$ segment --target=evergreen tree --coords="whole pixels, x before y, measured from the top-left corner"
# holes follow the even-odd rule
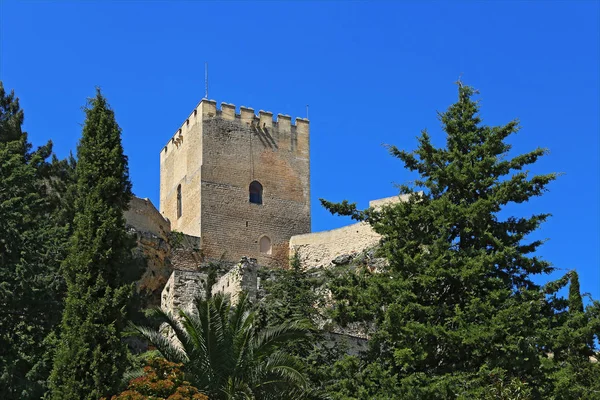
[[[554,399],[595,399],[600,398],[600,365],[597,361],[598,357],[594,342],[594,336],[598,337],[600,333],[600,302],[592,301],[585,309],[580,291],[578,275],[576,271],[570,271],[565,277],[557,282],[556,290],[569,282],[569,295],[567,300],[553,298],[558,312],[554,313],[551,334],[553,342],[550,348],[552,353],[551,362],[546,362],[545,367],[548,371],[553,383],[552,395]]]
[[[584,312],[583,300],[580,291],[580,287],[578,273],[575,271],[571,271],[570,275],[569,298],[569,310],[572,312]]]
[[[290,269],[265,270],[261,281],[266,293],[265,298],[260,302],[259,319],[262,326],[281,324],[291,320],[306,320],[310,322],[312,329],[316,327],[315,322],[319,317],[317,306],[320,299],[317,291],[323,280],[316,277],[311,277],[309,273],[301,268],[301,264],[298,255],[294,254],[290,261]]]
[[[389,261],[389,270],[368,276],[369,287],[362,296],[353,295],[353,288],[332,285],[332,291],[346,307],[342,319],[351,320],[355,309],[371,314],[379,329],[372,341],[369,361],[375,361],[398,376],[406,398],[475,398],[482,396],[481,387],[499,387],[498,398],[509,397],[513,390],[529,393],[530,398],[542,398],[548,388],[541,362],[549,356],[549,322],[554,312],[546,300],[544,291],[531,280],[534,275],[552,272],[550,264],[534,255],[543,240],[526,241],[527,236],[538,228],[550,215],[543,213],[530,216],[501,218],[499,213],[508,205],[522,203],[545,192],[548,184],[556,178],[556,174],[530,176],[525,168],[538,160],[547,151],[541,148],[509,159],[508,154],[511,147],[505,140],[519,130],[518,121],[495,127],[483,125],[479,114],[479,104],[473,100],[474,90],[459,83],[458,101],[439,116],[448,139],[444,148],[434,146],[427,132],[422,131],[416,152],[407,152],[390,145],[389,152],[401,160],[408,169],[420,175],[412,186],[402,185],[399,191],[409,199],[377,210],[369,209],[362,211],[345,201],[337,204],[322,200],[322,204],[332,212],[367,221],[383,236],[381,251]]]
[[[125,309],[133,288],[123,280],[123,272],[131,263],[133,242],[126,232],[123,212],[127,207],[132,195],[127,162],[121,143],[121,131],[110,107],[98,89],[95,98],[91,99],[85,111],[86,117],[82,137],[78,146],[78,161],[76,166],[77,188],[74,227],[68,255],[63,267],[67,288],[67,294],[60,338],[50,382],[53,399],[96,399],[116,393],[125,366],[126,352],[121,336],[125,321]]]
[[[17,399],[39,398],[43,395],[49,370],[47,362],[52,330],[60,320],[62,284],[58,273],[59,263],[63,257],[67,233],[65,225],[58,222],[56,211],[46,191],[45,179],[53,176],[46,161],[51,153],[52,146],[50,142],[34,151],[22,127],[24,115],[13,92],[7,95],[0,81],[0,392],[4,399]]]

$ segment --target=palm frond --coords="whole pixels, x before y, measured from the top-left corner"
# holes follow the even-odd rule
[[[311,333],[310,324],[307,320],[296,320],[262,330],[256,337],[254,346],[258,354],[258,355],[269,354],[283,344],[289,341],[308,337]]]
[[[193,347],[189,343],[189,336],[187,330],[185,330],[180,321],[170,312],[166,312],[159,307],[155,307],[150,310],[150,316],[155,317],[160,324],[165,324],[171,329],[172,329],[176,337],[179,341],[181,345],[187,353],[192,351]]]
[[[129,382],[133,379],[143,376],[145,372],[143,368],[134,368],[136,369],[129,370],[124,372],[122,377],[121,379],[121,383],[125,388]]]
[[[152,345],[156,347],[163,357],[172,362],[181,363],[186,363],[190,360],[178,339],[175,343],[160,332],[154,329],[148,327],[135,325],[131,324],[130,326],[138,332],[140,336],[149,341]]]
[[[303,364],[296,358],[287,353],[279,351],[272,354],[267,358],[265,366],[266,372],[280,377],[285,380],[285,382],[299,387],[304,388],[309,386],[309,382],[303,372]]]
[[[241,380],[229,377],[225,386],[221,390],[227,400],[235,400],[239,399],[246,400],[253,400],[256,398],[249,385],[245,382]]]
[[[303,338],[311,334],[309,321],[294,321],[259,331],[255,324],[256,315],[251,309],[251,305],[246,294],[240,295],[238,305],[232,307],[229,296],[218,293],[208,300],[197,298],[194,303],[195,309],[188,312],[181,309],[176,317],[159,309],[152,311],[158,320],[173,330],[174,335],[166,336],[161,331],[142,326],[132,325],[132,329],[155,346],[162,356],[170,361],[184,363],[187,379],[211,398],[244,399],[305,399],[311,387],[304,373],[304,366],[298,359],[283,351],[281,347],[290,340]]]

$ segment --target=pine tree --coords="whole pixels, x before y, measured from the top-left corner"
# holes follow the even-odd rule
[[[46,192],[45,178],[54,178],[45,160],[50,156],[52,147],[51,142],[33,151],[26,134],[22,129],[24,114],[14,93],[7,94],[0,81],[0,392],[4,399],[17,399],[39,398],[43,395],[49,370],[46,362],[50,348],[48,339],[56,325],[60,321],[62,285],[58,273],[59,264],[63,257],[67,234],[66,226],[57,222],[56,211]]]
[[[480,388],[504,387],[501,397],[513,390],[527,391],[532,398],[542,398],[546,380],[541,365],[548,352],[549,322],[553,312],[546,301],[544,291],[532,281],[532,276],[552,272],[551,265],[534,254],[543,240],[526,241],[527,236],[536,230],[550,215],[545,213],[524,217],[499,217],[507,205],[524,203],[533,197],[542,195],[556,174],[530,176],[526,168],[548,152],[540,148],[510,159],[508,153],[512,147],[505,140],[520,129],[517,120],[495,127],[483,125],[479,113],[479,103],[473,100],[474,90],[459,83],[458,101],[439,115],[447,139],[445,147],[439,148],[433,145],[427,131],[422,131],[416,152],[407,152],[390,145],[390,153],[401,160],[408,169],[420,174],[413,186],[401,185],[400,194],[409,195],[409,200],[385,207],[380,211],[370,209],[361,211],[347,201],[336,204],[322,200],[322,204],[332,212],[367,221],[383,236],[381,251],[390,262],[387,272],[370,276],[370,286],[360,303],[347,307],[346,318],[351,318],[354,308],[370,309],[379,330],[371,342],[370,360],[380,363],[398,376],[408,398],[446,398],[483,396]],[[342,302],[352,288],[332,288],[333,293],[343,293]]]
[[[91,99],[85,111],[86,117],[82,137],[78,146],[78,159],[76,167],[77,187],[75,210],[74,230],[68,255],[63,266],[67,287],[67,295],[59,344],[50,381],[52,398],[64,400],[73,399],[94,399],[116,393],[125,365],[126,349],[120,338],[125,322],[125,309],[133,288],[123,280],[123,272],[131,263],[131,250],[133,242],[126,232],[123,213],[132,197],[127,158],[123,153],[120,128],[110,107],[98,89],[95,98]]]

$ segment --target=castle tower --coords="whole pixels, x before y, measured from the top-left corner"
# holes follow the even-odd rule
[[[279,114],[274,122],[272,112],[260,111],[257,117],[252,108],[240,107],[239,115],[234,105],[225,103],[218,110],[215,101],[203,99],[160,152],[160,211],[170,222],[173,230],[200,237],[202,255],[208,259],[222,259],[236,262],[243,256],[254,258],[262,265],[283,265],[288,257],[288,243],[291,236],[310,232],[310,176],[309,153],[309,121],[298,117],[293,125],[290,116]]]

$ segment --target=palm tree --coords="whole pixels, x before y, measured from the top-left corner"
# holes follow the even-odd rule
[[[179,318],[156,308],[154,313],[161,323],[167,324],[173,334],[168,338],[164,333],[164,327],[158,330],[140,326],[134,326],[135,330],[153,345],[169,361],[183,364],[189,381],[212,400],[226,399],[302,399],[310,392],[309,383],[303,371],[303,365],[294,357],[283,350],[282,346],[288,341],[308,336],[310,332],[304,321],[295,321],[259,330],[255,324],[256,313],[250,310],[251,305],[246,295],[240,295],[237,306],[232,306],[228,297],[220,293],[207,300],[196,299],[194,310],[189,313],[179,309]]]

